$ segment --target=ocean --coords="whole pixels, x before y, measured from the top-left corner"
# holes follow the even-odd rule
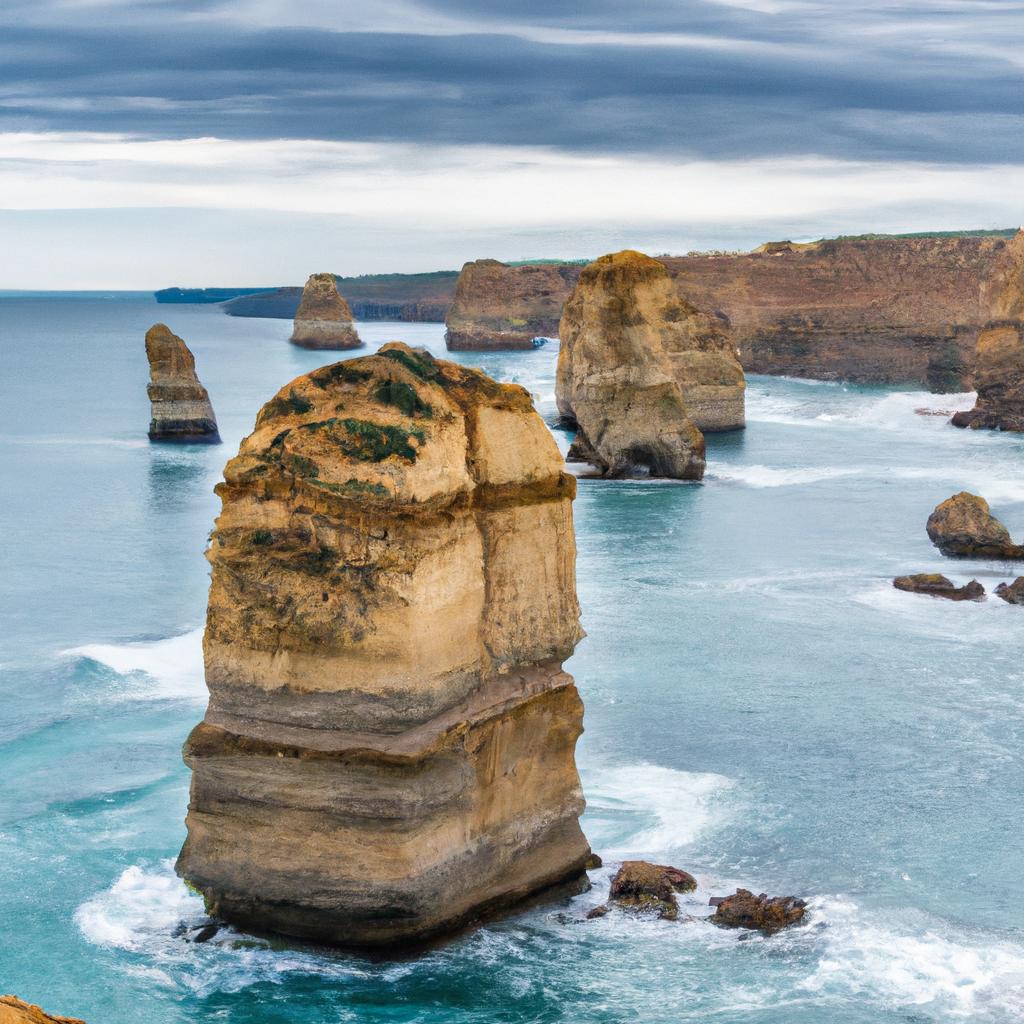
[[[0,454],[2,458],[0,632],[0,989],[93,1024],[469,1022],[871,1024],[944,1021],[1015,1022],[1024,1017],[1024,743],[1024,610],[995,599],[961,605],[894,591],[893,575],[931,570],[993,586],[1016,575],[1010,564],[946,561],[929,543],[923,526],[935,503],[964,488],[984,495],[1017,538],[1024,535],[1024,437],[955,430],[929,411],[970,407],[973,398],[755,376],[749,380],[747,430],[708,438],[709,469],[703,483],[581,481],[575,509],[584,640],[569,663],[587,708],[578,759],[588,804],[583,828],[607,866],[592,873],[592,892],[475,930],[419,958],[390,962],[262,940],[227,929],[202,946],[175,936],[178,924],[202,918],[202,905],[174,876],[190,780],[179,747],[204,710],[201,637],[209,570],[202,554],[219,505],[212,488],[262,404],[290,379],[332,359],[288,345],[288,322],[225,317],[216,306],[158,306],[148,294],[0,295]],[[151,446],[143,332],[161,319],[190,344],[220,422],[224,446]],[[634,855],[682,867],[699,879],[678,923],[583,915],[603,900],[617,861]],[[808,924],[771,937],[718,930],[705,922],[708,898],[740,887],[809,899]],[[529,389],[564,450],[554,405],[555,344],[535,351],[452,356]],[[361,323],[369,349],[395,338],[445,354],[441,324]]]

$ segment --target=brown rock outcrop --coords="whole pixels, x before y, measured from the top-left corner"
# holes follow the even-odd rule
[[[683,479],[701,479],[704,469],[704,439],[691,418],[665,344],[667,336],[686,331],[687,312],[677,298],[663,265],[639,252],[627,251],[604,256],[586,267],[562,314],[556,386],[559,411],[565,420],[578,426],[577,440],[572,455],[597,465],[607,477],[621,477],[639,473]]]
[[[974,386],[977,392],[977,400],[973,409],[956,413],[951,420],[954,426],[976,429],[994,429],[1008,431],[1024,431],[1024,322],[1017,320],[991,322],[979,335],[974,358]]]
[[[676,920],[678,913],[676,894],[694,891],[697,886],[696,880],[688,873],[675,867],[653,864],[643,861],[624,861],[611,882],[609,899],[619,906],[629,910],[655,912],[661,919]]]
[[[150,440],[199,443],[221,443],[216,420],[206,389],[201,385],[196,374],[194,357],[183,340],[172,333],[166,325],[158,322],[147,331],[145,343],[151,378],[147,390],[151,405],[151,421],[148,434]]]
[[[575,486],[526,391],[394,342],[376,354],[321,368],[292,382],[266,405],[217,489],[223,503],[209,551],[212,575],[204,650],[211,704],[184,748],[193,776],[187,838],[177,870],[205,894],[211,913],[240,925],[345,945],[389,947],[438,936],[555,886],[583,886],[590,851],[577,820],[584,806],[573,755],[583,711],[573,680],[560,667],[581,636],[575,588],[572,507]]]
[[[0,999],[0,1024],[86,1024],[81,1019],[62,1016],[56,1016],[48,1014],[36,1005],[27,1003],[11,995],[2,995]]]
[[[976,579],[963,586],[957,587],[944,575],[924,573],[897,577],[893,580],[893,586],[899,590],[959,601],[969,600],[980,601],[985,599],[985,589]]]
[[[955,557],[980,557],[1010,559],[1024,559],[1024,546],[1014,544],[1007,528],[991,514],[988,503],[981,497],[967,492],[960,492],[936,506],[927,522],[927,532],[930,539],[944,555]]]
[[[746,889],[737,889],[736,893],[718,903],[715,914],[711,918],[712,923],[723,927],[759,930],[769,934],[798,923],[805,917],[806,901],[796,897],[768,897],[763,893],[756,896]]]
[[[361,347],[362,343],[353,325],[352,313],[345,299],[339,294],[334,276],[329,273],[318,273],[310,276],[305,285],[295,318],[291,342],[299,347],[321,350],[348,350]]]
[[[1009,604],[1024,604],[1024,576],[1016,578],[1012,583],[1000,583],[995,589],[994,593]]]
[[[457,281],[454,299],[446,318],[446,345],[452,350],[531,349],[534,337],[556,337],[563,305],[579,277],[581,266],[568,264],[530,264],[510,266],[493,259],[481,259],[464,265]]]

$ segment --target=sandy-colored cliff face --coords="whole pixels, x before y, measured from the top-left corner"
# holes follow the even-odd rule
[[[973,410],[955,413],[952,419],[954,426],[978,429],[994,429],[1010,431],[1024,431],[1024,320],[1006,320],[989,323],[979,336],[976,348],[973,381],[978,396]]]
[[[804,246],[783,245],[741,256],[665,258],[680,291],[699,307],[722,312],[729,320],[745,371],[864,382],[915,383],[937,392],[965,390],[969,386],[978,332],[993,315],[991,280],[1005,271],[1006,261],[1019,240],[971,237],[967,238],[900,238],[828,241]]]
[[[689,309],[681,304],[664,265],[638,252],[626,251],[602,257],[584,269],[573,293],[566,304],[560,326],[561,343],[555,384],[560,413],[579,428],[572,455],[595,464],[609,477],[630,476],[639,473],[683,479],[700,479],[704,469],[704,439],[690,417],[673,362],[673,353],[692,332]]]
[[[456,283],[455,297],[446,319],[446,344],[450,350],[529,349],[535,337],[556,337],[563,304],[579,276],[582,267],[571,265],[523,265],[511,267],[491,258],[465,264]]]
[[[554,886],[579,884],[589,849],[577,821],[584,806],[573,756],[583,709],[572,678],[560,669],[580,638],[571,503],[576,489],[526,391],[395,343],[373,355],[325,367],[288,384],[263,410],[217,490],[224,503],[208,553],[213,570],[204,647],[210,709],[185,746],[194,781],[179,872],[204,892],[214,913],[243,925],[355,946],[387,946],[427,939]]]
[[[290,340],[294,344],[304,348],[330,350],[347,350],[361,347],[362,343],[352,323],[352,313],[345,299],[339,294],[334,276],[329,273],[312,274],[304,287],[298,310],[295,315],[293,332]]]
[[[55,1016],[48,1014],[36,1005],[27,1003],[13,996],[5,995],[0,997],[0,1024],[85,1024],[81,1019],[61,1016]]]
[[[151,379],[147,389],[151,404],[151,420],[148,435],[152,441],[220,443],[217,424],[207,391],[200,383],[196,374],[194,357],[183,340],[172,333],[166,325],[158,322],[147,331],[145,343]]]

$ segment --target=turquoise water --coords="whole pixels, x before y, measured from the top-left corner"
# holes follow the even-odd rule
[[[914,409],[964,407],[971,399],[760,378],[750,381],[747,432],[709,439],[710,469],[703,485],[582,481],[576,508],[579,586],[587,637],[570,663],[588,709],[578,756],[589,804],[584,828],[609,867],[593,873],[592,893],[479,930],[418,960],[390,964],[287,946],[272,948],[227,931],[202,947],[173,936],[176,925],[203,915],[170,868],[182,840],[188,778],[178,753],[205,700],[199,643],[208,576],[202,552],[219,504],[211,488],[262,404],[282,383],[326,360],[287,345],[288,323],[224,317],[215,307],[159,307],[146,296],[0,297],[3,570],[0,581],[0,988],[96,1024],[146,1022],[652,1022],[1014,1022],[1024,1016],[1024,897],[1020,823],[1024,809],[1022,611],[997,600],[962,606],[893,591],[893,574],[941,569],[959,582],[975,575],[991,590],[1011,567],[945,562],[927,542],[923,523],[934,504],[962,487],[983,493],[1015,534],[1024,535],[1024,439],[958,431]],[[744,887],[811,898],[810,926],[767,939],[720,931],[706,924],[580,918],[603,897],[616,859],[639,854],[691,870],[701,887],[685,910],[703,916],[708,896]],[[163,318],[191,344],[220,421],[223,447],[149,446],[143,330]],[[497,376],[525,384],[553,424],[554,349],[460,357]],[[360,327],[371,347],[395,337],[443,352],[442,326],[376,323]]]

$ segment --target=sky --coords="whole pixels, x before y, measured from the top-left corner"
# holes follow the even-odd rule
[[[1024,216],[1024,1],[1012,0],[634,0],[4,0],[0,5],[0,288],[152,288],[176,284],[257,286],[300,283],[316,269],[345,274],[456,268],[472,258],[590,257],[628,246],[654,253],[753,246],[765,240],[882,231],[1016,227]]]

